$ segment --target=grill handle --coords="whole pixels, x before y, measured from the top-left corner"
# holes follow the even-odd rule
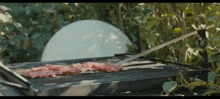
[[[4,63],[0,62],[0,69],[15,77],[24,83],[28,85],[31,85],[31,83],[26,79],[20,75],[12,71],[7,67],[4,65],[2,64]]]
[[[30,89],[26,86],[25,86],[18,84],[6,81],[2,80],[0,80],[0,84],[1,84],[13,87],[21,89],[29,90]]]

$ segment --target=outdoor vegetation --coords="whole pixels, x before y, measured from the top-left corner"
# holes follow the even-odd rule
[[[27,62],[35,62],[40,61],[43,50],[47,43],[54,34],[64,26],[76,21],[85,19],[100,20],[107,22],[115,26],[125,33],[131,41],[138,39],[134,37],[135,30],[134,25],[139,25],[141,47],[141,51],[143,51],[168,41],[194,31],[199,30],[214,24],[214,26],[206,31],[206,48],[208,55],[208,61],[210,65],[204,67],[212,70],[207,77],[208,81],[204,81],[198,78],[194,78],[189,80],[184,77],[183,78],[181,73],[178,74],[176,81],[171,79],[162,86],[166,95],[173,92],[180,87],[185,87],[192,91],[197,86],[204,86],[208,87],[208,91],[203,95],[210,95],[211,93],[220,92],[220,50],[220,7],[220,3],[0,3],[0,60],[5,64]],[[188,64],[201,67],[201,62],[204,61],[204,57],[199,53],[204,50],[200,44],[201,37],[197,34],[150,53],[146,56]],[[133,42],[132,45],[128,45],[128,53],[136,54],[135,50],[137,46]],[[7,18],[2,18],[2,16],[7,16]]]

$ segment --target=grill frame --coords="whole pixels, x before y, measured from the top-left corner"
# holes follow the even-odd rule
[[[68,82],[54,82],[55,84],[54,85],[50,83],[46,85],[42,85],[36,84],[43,79],[51,79],[49,78],[33,78],[35,79],[26,78],[30,83],[31,84],[27,84],[21,81],[14,76],[7,72],[3,71],[3,74],[7,77],[9,81],[17,83],[26,86],[30,87],[29,88],[28,90],[21,90],[24,94],[28,95],[41,96],[53,95],[51,96],[70,95],[77,95],[75,96],[84,95],[82,96],[89,95],[111,95],[120,93],[126,91],[133,91],[150,90],[157,89],[162,90],[161,86],[169,78],[175,79],[176,75],[180,72],[182,72],[184,76],[190,76],[194,77],[198,74],[198,78],[205,79],[207,75],[205,75],[209,72],[206,70],[201,69],[194,71],[188,71],[184,69],[178,69],[171,66],[165,65],[167,66],[158,66],[162,68],[156,69],[149,69],[149,68],[144,71],[141,72],[142,69],[137,70],[136,76],[132,76],[132,71],[130,72],[123,71],[115,73],[95,73],[83,74],[73,75],[71,76],[90,75],[95,75],[104,76],[99,79],[98,78],[93,80],[86,80],[89,82],[79,85],[81,84],[83,80],[81,81],[79,80],[75,82],[72,81]],[[45,62],[31,62],[27,63],[9,64],[6,66],[8,67],[13,71],[11,72],[15,72],[15,69],[21,68],[25,69],[44,65],[49,64],[67,64],[81,62],[79,63],[86,62],[99,61],[105,59],[112,59],[116,58],[123,59],[129,56],[130,55],[123,55],[114,56],[106,57],[102,57],[92,58],[82,59],[64,60]],[[129,79],[125,79],[125,78],[120,81],[119,79],[112,79],[123,72],[125,72],[125,76],[130,74]],[[106,74],[112,76],[108,80],[105,76]],[[134,60],[138,61],[147,61],[139,58]],[[138,78],[136,79],[134,78],[138,76],[137,75],[142,75],[142,78]],[[168,74],[163,76],[162,71],[167,73]],[[122,75],[118,78],[122,77],[120,78],[126,77]],[[147,63],[149,64],[153,64],[153,62],[151,63]],[[35,84],[33,79],[34,80],[36,80]],[[133,71],[135,71],[136,70],[134,68]],[[63,77],[67,77],[68,75],[67,76],[63,76]],[[102,80],[107,80],[105,81],[101,81]],[[154,75],[152,74],[155,73]],[[152,76],[147,76],[150,75]]]

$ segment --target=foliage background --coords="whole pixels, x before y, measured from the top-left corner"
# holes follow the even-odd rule
[[[219,46],[220,39],[219,30],[219,17],[220,5],[217,3],[1,3],[0,14],[5,14],[9,13],[11,17],[9,21],[0,20],[0,59],[6,64],[10,63],[33,62],[40,61],[43,50],[50,38],[59,30],[67,24],[80,20],[88,19],[105,21],[121,29],[129,38],[132,41],[136,39],[134,35],[135,32],[134,25],[139,25],[141,46],[141,50],[143,51],[188,33],[199,29],[201,26],[215,24],[215,28],[208,29],[207,34],[208,43],[207,47],[209,60],[211,62],[216,66],[220,65],[219,51],[220,45]],[[200,50],[202,50],[198,42],[200,38],[198,34],[158,50],[147,55],[147,56],[190,64],[193,65],[199,66],[203,58],[198,54]],[[129,48],[128,53],[135,53],[136,44],[132,44]]]

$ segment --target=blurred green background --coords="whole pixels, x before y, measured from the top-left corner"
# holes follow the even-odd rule
[[[134,25],[139,25],[141,46],[141,50],[143,51],[188,33],[199,29],[203,26],[208,26],[214,24],[215,26],[206,32],[208,44],[207,46],[209,61],[214,63],[216,66],[220,65],[220,36],[219,32],[220,28],[219,19],[220,3],[0,3],[0,60],[4,62],[4,64],[12,63],[31,62],[35,62],[40,61],[44,48],[52,36],[59,30],[66,25],[79,20],[89,19],[94,20],[101,20],[109,23],[115,26],[124,32],[131,41],[138,39],[134,37],[135,31]],[[175,43],[158,50],[147,55],[147,56],[190,64],[200,66],[200,62],[204,59],[197,53],[202,49],[199,45],[198,39],[201,39],[199,35],[194,35],[184,40]],[[129,47],[128,53],[136,54],[135,49],[137,47],[134,43]],[[7,16],[9,17],[4,19],[3,16]]]

